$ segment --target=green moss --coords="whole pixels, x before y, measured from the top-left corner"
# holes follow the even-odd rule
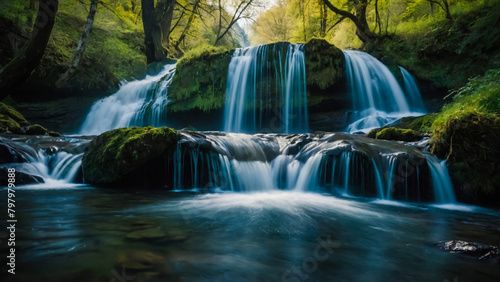
[[[2,114],[0,114],[0,132],[5,133],[9,133],[21,134],[22,132],[22,130],[19,124],[14,120],[9,117]]]
[[[341,50],[330,44],[326,40],[320,39],[313,39],[304,46],[306,71],[306,77],[308,96],[308,106],[314,106],[320,104],[322,100],[331,98],[331,92],[327,90],[332,87],[344,77],[345,73],[345,59]]]
[[[198,109],[208,112],[208,111],[222,108],[225,100],[225,94],[227,79],[227,74],[232,52],[228,51],[224,51],[224,48],[200,48],[186,54],[184,58],[180,60],[176,67],[176,73],[169,88],[169,98],[175,100],[170,103],[168,109],[173,112],[184,111],[194,109]]]
[[[168,152],[173,151],[178,140],[177,131],[166,127],[160,128],[146,127],[144,128],[132,127],[128,128],[117,129],[103,133],[92,141],[87,148],[83,160],[84,178],[90,183],[98,185],[109,185],[118,181],[128,173],[141,166],[149,160],[160,157]]]
[[[394,127],[404,129],[411,129],[415,131],[417,131],[428,134],[432,132],[432,125],[435,120],[438,116],[438,113],[433,113],[429,114],[417,117],[405,117],[401,119],[396,123],[392,126]]]
[[[404,141],[408,142],[417,141],[421,139],[421,137],[418,133],[411,129],[400,129],[392,127],[388,127],[390,128],[385,128],[380,131],[376,134],[376,139],[393,140]]]
[[[13,108],[1,102],[0,103],[0,114],[4,115],[4,116],[9,118],[16,122],[19,126],[28,126],[30,123],[18,112]]]

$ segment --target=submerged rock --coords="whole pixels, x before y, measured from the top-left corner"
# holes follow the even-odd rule
[[[493,260],[500,263],[500,248],[497,246],[483,244],[475,242],[464,241],[460,240],[452,240],[450,241],[444,241],[436,242],[435,245],[440,249],[447,252],[452,253],[456,253],[463,254],[474,257],[481,260]]]
[[[143,128],[133,127],[127,128],[117,129],[103,133],[92,141],[87,147],[82,161],[85,181],[93,185],[113,187],[131,187],[156,188],[161,187],[164,182],[164,178],[169,176],[163,174],[166,159],[173,151],[176,147],[178,136],[176,131],[167,127],[159,128],[147,127]]]
[[[166,258],[162,256],[148,251],[140,250],[126,250],[119,253],[117,257],[117,265],[121,268],[129,269],[131,270],[140,271],[156,269],[162,268],[166,261]]]

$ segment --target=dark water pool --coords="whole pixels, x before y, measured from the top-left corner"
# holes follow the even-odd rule
[[[16,189],[16,275],[6,274],[7,234],[4,229],[1,235],[2,277],[14,281],[437,281],[500,281],[500,265],[440,251],[431,244],[435,241],[457,239],[500,245],[500,212],[470,207],[450,207],[464,210],[452,210],[434,207],[370,201],[365,199],[339,199],[331,196],[309,193],[279,192],[251,194],[232,193],[216,194],[184,194],[168,192],[128,192],[82,187],[43,188],[43,185]],[[2,211],[2,221],[6,223],[6,213]],[[1,193],[6,198],[6,188]]]

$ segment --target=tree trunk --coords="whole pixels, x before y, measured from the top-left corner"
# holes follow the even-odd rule
[[[356,24],[357,30],[356,29],[356,34],[360,40],[364,43],[365,43],[372,40],[377,38],[377,34],[371,31],[368,24],[366,17],[367,2],[366,0],[365,0],[360,1],[356,6],[356,16],[358,20],[358,23]]]
[[[381,20],[378,7],[378,0],[376,0],[375,3],[376,22],[375,28],[375,30],[378,25],[378,33],[380,34],[382,33],[381,28]]]
[[[356,34],[360,40],[364,43],[375,39],[379,36],[370,30],[367,21],[366,16],[367,0],[358,0],[354,1],[356,6],[355,11],[355,15],[347,11],[339,9],[328,0],[323,0],[324,4],[331,10],[335,13],[351,20],[355,24],[357,29]]]
[[[7,96],[9,90],[13,89],[25,81],[29,77],[31,73],[40,62],[43,56],[50,37],[58,7],[58,0],[39,0],[39,7],[37,16],[32,33],[28,42],[20,51],[5,67],[0,70],[0,101]]]
[[[145,42],[147,63],[149,64],[155,62],[163,61],[166,57],[164,48],[162,46],[162,36],[161,29],[157,21],[155,13],[154,0],[142,0],[142,16],[145,35]]]
[[[170,44],[170,36],[172,20],[173,20],[174,10],[176,4],[176,0],[158,0],[156,9],[157,13],[158,22],[160,26],[162,38],[162,44],[166,49]]]
[[[326,5],[320,0],[320,6],[321,10],[320,17],[320,35],[321,37],[325,37],[326,35],[327,26],[328,12]]]
[[[89,13],[87,19],[86,25],[78,45],[76,49],[74,57],[72,62],[70,66],[62,76],[57,80],[56,85],[60,87],[64,85],[68,81],[72,78],[78,67],[83,56],[88,40],[89,35],[92,29],[93,24],[95,15],[97,10],[98,0],[92,0],[90,6]]]
[[[197,0],[194,5],[191,16],[189,18],[187,23],[178,40],[176,44],[175,43],[175,48],[178,49],[178,47],[182,41],[183,41],[189,30],[195,18],[197,12],[198,6],[201,1],[202,0]]]
[[[305,5],[304,0],[299,0],[299,12],[301,16],[302,20],[303,34],[304,38],[304,42],[307,42],[306,24],[305,8],[304,5]]]

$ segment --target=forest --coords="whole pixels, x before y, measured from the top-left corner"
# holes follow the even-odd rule
[[[500,254],[499,223],[500,191],[500,0],[7,0],[0,3],[0,191],[5,192],[10,220],[21,220],[9,231],[18,245],[0,250],[7,252],[8,281],[169,281],[363,281],[367,280],[436,281],[498,281]]]

